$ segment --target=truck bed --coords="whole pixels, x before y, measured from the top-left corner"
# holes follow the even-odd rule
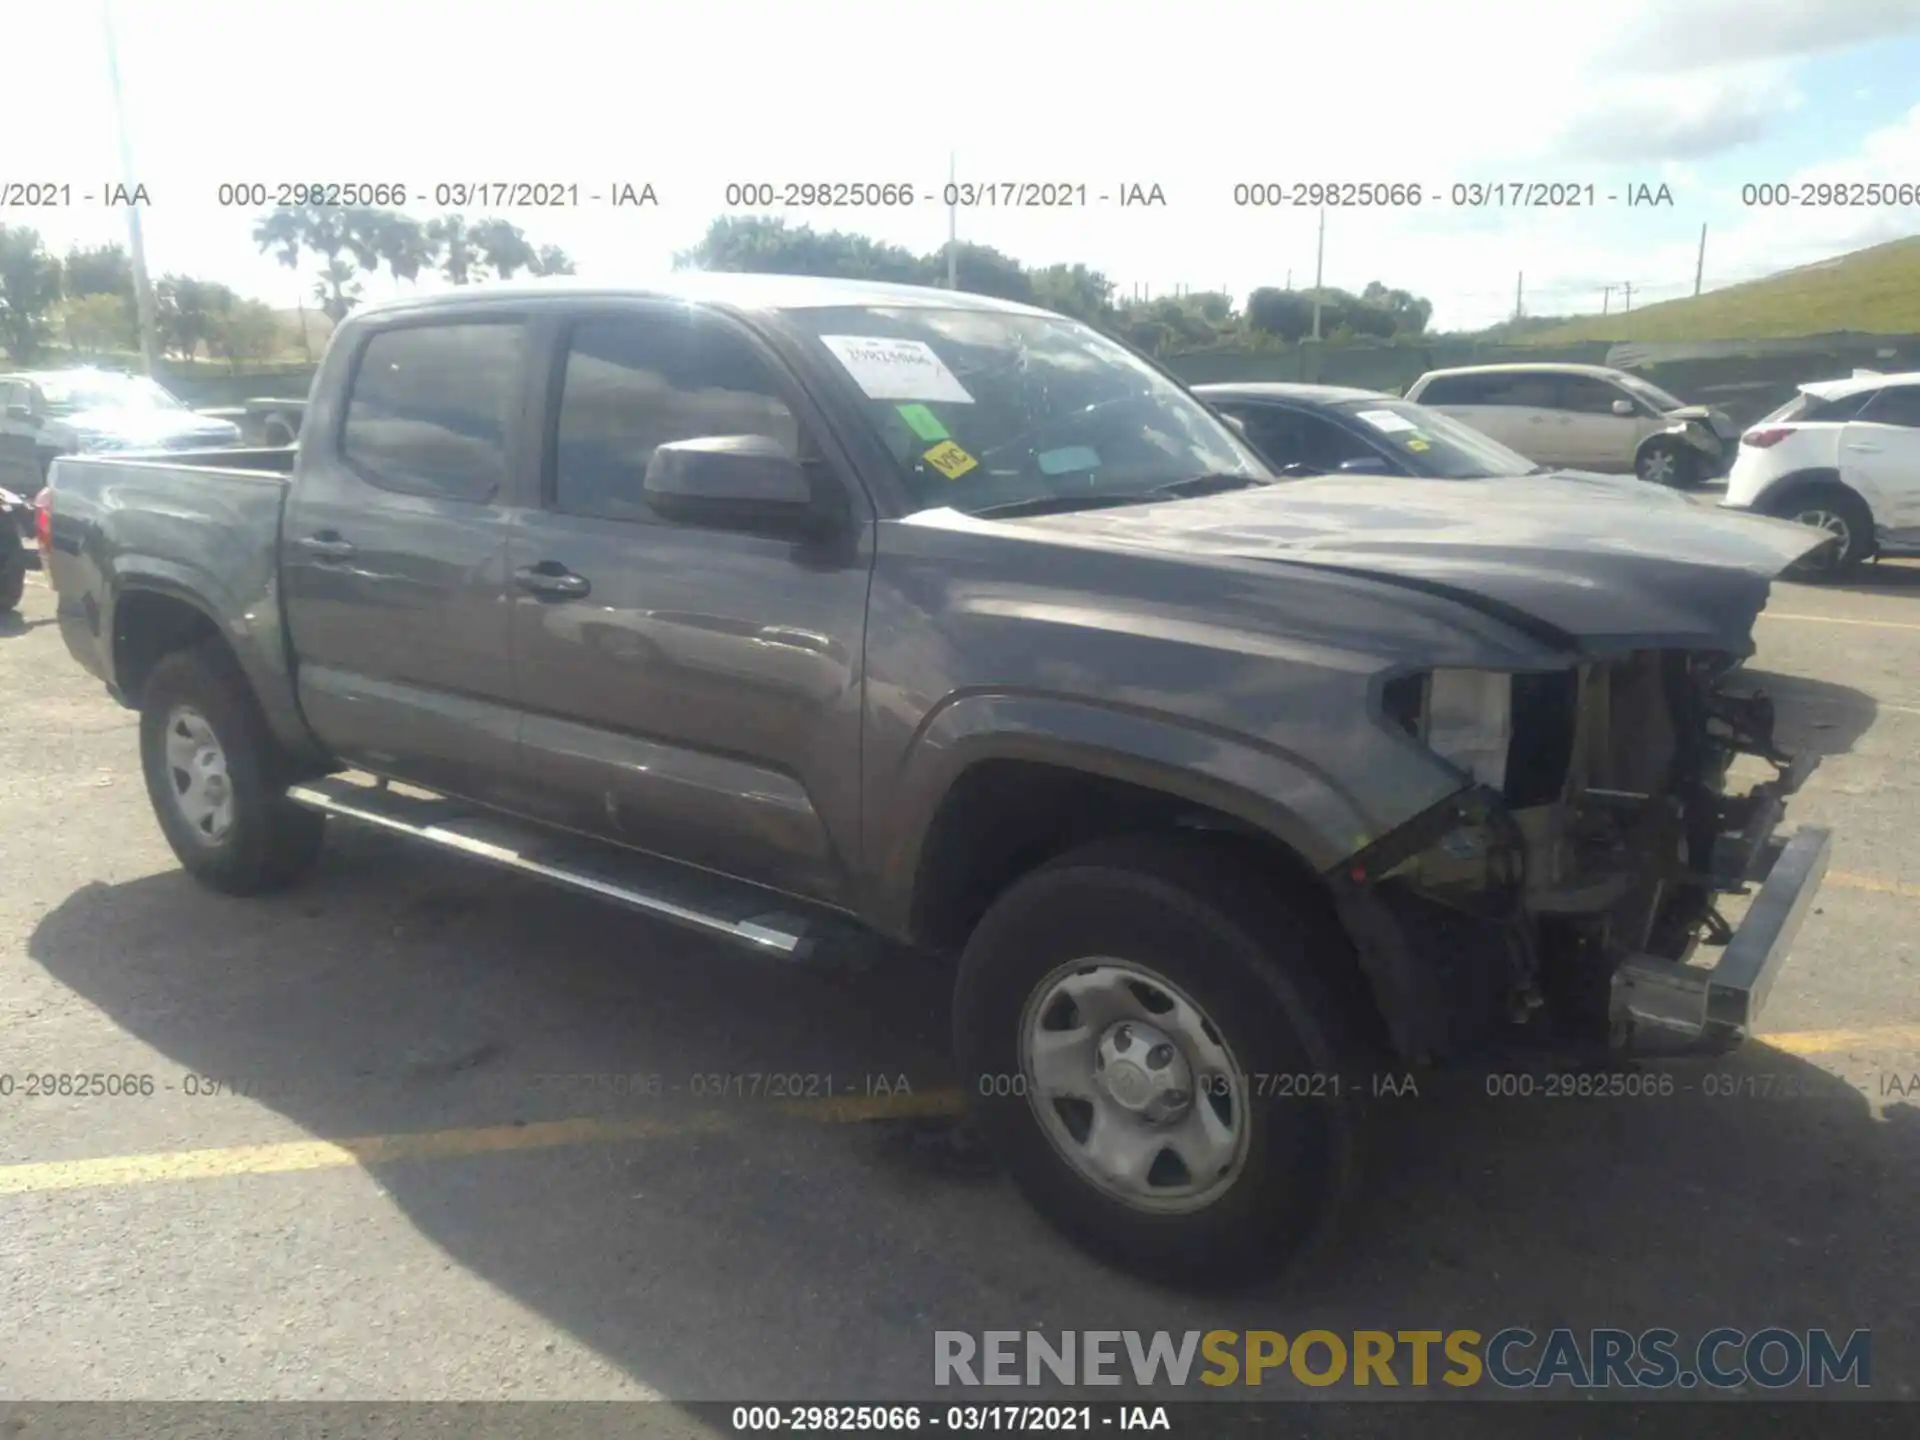
[[[115,674],[116,616],[122,594],[135,590],[182,598],[228,636],[272,713],[283,696],[290,706],[278,595],[280,525],[296,450],[229,448],[166,454],[62,457],[53,465],[49,577],[56,591],[61,634],[78,662],[118,692],[121,677]]]

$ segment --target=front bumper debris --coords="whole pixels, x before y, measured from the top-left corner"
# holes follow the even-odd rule
[[[1611,980],[1610,1025],[1617,1048],[1682,1053],[1725,1053],[1750,1037],[1798,931],[1828,870],[1832,835],[1826,828],[1802,827],[1777,852],[1766,846],[1766,877],[1743,920],[1711,968],[1645,955],[1635,955],[1619,965]]]

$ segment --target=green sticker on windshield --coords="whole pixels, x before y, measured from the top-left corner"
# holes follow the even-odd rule
[[[933,442],[950,438],[949,433],[939,419],[926,405],[919,403],[908,403],[897,405],[897,412],[918,437],[926,441]]]

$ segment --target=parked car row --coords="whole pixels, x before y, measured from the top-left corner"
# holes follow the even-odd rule
[[[31,496],[41,487],[54,458],[65,455],[162,450],[199,450],[240,443],[241,431],[233,422],[199,413],[150,378],[96,369],[0,373],[0,485]]]
[[[1591,486],[1606,473],[1630,473],[1652,484],[1639,487],[1646,495],[1673,494],[1709,477],[1727,476],[1723,507],[1796,521],[1826,531],[1833,539],[1795,569],[1813,579],[1847,573],[1869,558],[1920,553],[1920,373],[1852,377],[1805,384],[1793,399],[1742,432],[1720,409],[1685,404],[1641,378],[1601,367],[1553,364],[1430,371],[1409,387],[1405,399],[1349,387],[1278,383],[1202,384],[1194,392],[1230,421],[1280,475],[1374,474],[1445,479],[1557,476]]]

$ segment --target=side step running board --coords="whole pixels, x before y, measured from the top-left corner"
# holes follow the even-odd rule
[[[820,921],[779,909],[782,898],[745,884],[656,857],[558,832],[447,798],[332,777],[288,788],[286,797],[300,805],[330,815],[396,832],[482,861],[619,903],[651,916],[787,958],[808,959],[818,944]]]

